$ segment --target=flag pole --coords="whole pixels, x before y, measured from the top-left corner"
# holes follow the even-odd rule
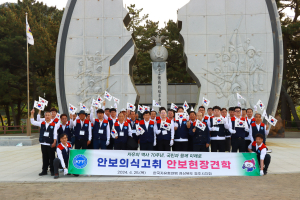
[[[27,136],[31,136],[31,129],[30,114],[29,97],[29,49],[27,33],[28,29],[27,31],[27,20],[28,14],[26,11],[26,30],[27,52],[27,111],[28,109],[27,113],[28,117],[27,115]]]

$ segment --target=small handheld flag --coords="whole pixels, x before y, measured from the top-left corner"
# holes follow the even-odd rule
[[[60,119],[60,115],[61,114],[57,113],[56,118],[59,119]]]
[[[171,109],[175,111],[177,111],[178,107],[179,106],[177,106],[173,103],[171,103]]]
[[[77,108],[71,104],[69,104],[69,111],[71,114],[75,114],[77,112]]]
[[[48,101],[44,99],[41,97],[39,97],[39,102],[43,102],[42,103],[46,105],[44,106],[48,106]]]
[[[142,115],[144,113],[144,109],[143,106],[138,105],[138,110]]]
[[[116,130],[114,126],[112,128],[111,134],[115,137],[119,136],[118,135],[118,132]]]
[[[262,101],[260,100],[259,100],[256,105],[258,105],[258,107],[260,108],[261,112],[264,108],[265,107]]]
[[[105,90],[104,98],[110,101],[112,100],[112,96],[106,91]]]
[[[100,106],[99,102],[97,100],[93,99],[92,102],[92,106],[96,108],[99,108]]]
[[[204,105],[208,107],[210,103],[210,101],[204,97],[203,98],[203,103],[202,101],[203,105]]]
[[[120,101],[121,100],[115,97],[113,97],[115,103],[119,104]]]
[[[206,127],[206,125],[199,120],[197,120],[195,126],[197,128],[202,129],[200,130],[204,131]]]
[[[87,108],[84,104],[80,103],[80,110],[88,111],[87,110]]]
[[[145,111],[149,111],[150,113],[150,110],[151,112],[150,107],[147,106],[143,106],[144,113]]]
[[[44,105],[43,103],[38,101],[34,101],[34,108],[38,108],[36,109],[43,111],[45,107],[45,103]]]
[[[238,93],[237,94],[237,99],[241,99],[246,100],[245,98]]]
[[[153,101],[153,105],[151,106],[156,107],[161,107],[158,102],[157,103],[154,99]]]
[[[166,122],[165,120],[163,123],[162,121],[160,128],[165,129],[165,130],[170,131],[171,129],[171,124]]]
[[[187,111],[189,108],[189,106],[186,100],[183,105],[184,110]]]
[[[137,125],[136,124],[136,129],[137,135],[143,135],[143,134],[145,131],[141,126]]]
[[[268,120],[268,121],[272,126],[276,126],[278,120],[272,116],[270,114]]]
[[[127,110],[135,111],[133,110],[135,110],[135,106],[133,104],[129,103],[127,103]]]
[[[104,100],[99,94],[97,100],[100,104],[104,102]]]
[[[187,113],[176,113],[175,116],[175,120],[177,121],[181,119],[182,121],[182,119],[186,119],[187,117]]]
[[[245,128],[245,122],[241,120],[237,119],[235,121],[235,128]]]
[[[225,124],[224,123],[222,117],[214,117],[213,120],[213,125]]]
[[[262,116],[264,118],[268,121],[269,121],[269,119],[267,115],[266,110],[264,110]]]

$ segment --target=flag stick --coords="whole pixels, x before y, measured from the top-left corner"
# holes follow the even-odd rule
[[[27,42],[27,106],[28,110],[27,112],[28,116],[27,121],[27,136],[31,136],[31,129],[30,114],[29,99],[29,52],[28,47],[29,49],[28,40],[27,34],[26,34]],[[27,19],[28,13],[26,13],[26,23],[27,21]],[[26,25],[26,33],[27,33],[27,24]]]

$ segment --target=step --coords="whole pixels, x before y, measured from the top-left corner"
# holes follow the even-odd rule
[[[0,138],[0,146],[15,146],[20,143],[22,143],[23,146],[30,146],[34,145],[39,144],[39,139],[37,138],[32,138],[30,137],[26,138],[22,138],[21,136],[19,139],[17,135],[15,138],[10,137],[10,139],[5,139],[1,137]]]

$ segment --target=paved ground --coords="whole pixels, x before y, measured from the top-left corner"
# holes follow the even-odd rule
[[[75,177],[71,176],[63,176],[55,181],[50,175],[41,177],[37,176],[41,170],[42,162],[41,158],[40,145],[25,147],[0,147],[0,199],[72,199],[90,199],[94,197],[98,199],[132,199],[136,198],[151,199],[186,199],[190,198],[199,199],[251,199],[255,198],[274,199],[300,199],[300,194],[299,190],[300,186],[300,139],[283,139],[276,138],[267,140],[267,146],[273,150],[271,162],[268,175],[263,177],[219,177],[199,178],[153,177],[126,177],[104,176],[94,176],[90,177],[84,176]],[[255,193],[260,189],[264,190],[262,194]],[[63,186],[67,194],[61,194]]]
[[[235,199],[270,199],[274,200],[279,199],[300,199],[300,173],[294,174],[269,175],[262,177],[221,177],[199,178],[188,179],[166,180],[138,181],[116,182],[82,183],[4,183],[0,183],[0,189],[1,199],[60,199],[146,199]],[[260,194],[256,191],[262,191]]]

